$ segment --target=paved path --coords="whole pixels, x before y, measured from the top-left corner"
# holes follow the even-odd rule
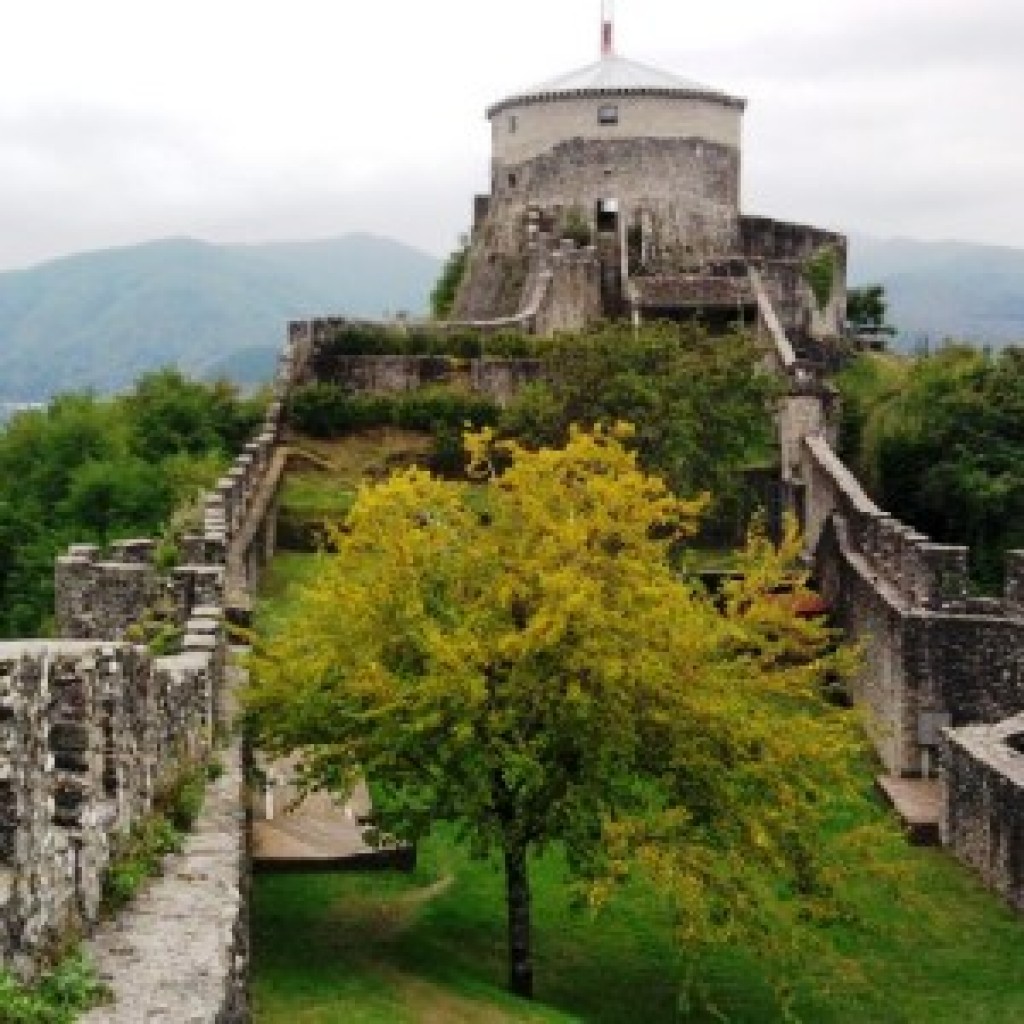
[[[77,1024],[210,1024],[213,1020],[244,1020],[244,1006],[236,1009],[238,1016],[220,1016],[233,997],[227,994],[226,982],[246,967],[236,929],[245,928],[244,895],[238,884],[246,877],[244,822],[240,816],[242,775],[240,751],[235,747],[219,754],[226,773],[208,787],[206,799],[194,833],[188,837],[182,854],[166,858],[164,875],[148,884],[140,896],[114,920],[104,922],[86,945],[86,953],[113,993],[113,1002],[84,1014]]]
[[[296,809],[276,815],[272,820],[256,820],[253,825],[253,857],[256,862],[270,866],[276,861],[307,860],[314,869],[317,861],[336,861],[342,858],[370,854],[375,852],[362,840],[366,827],[357,820],[370,812],[370,800],[365,785],[359,784],[351,800],[342,808],[328,794],[316,793],[306,798]]]
[[[912,842],[921,845],[938,845],[940,840],[939,831],[942,797],[941,783],[936,779],[920,779],[889,776],[882,776],[877,779],[878,787],[894,808],[909,832]]]

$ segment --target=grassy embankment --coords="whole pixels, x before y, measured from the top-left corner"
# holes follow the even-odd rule
[[[526,1005],[503,994],[504,928],[503,881],[497,863],[473,861],[447,831],[440,830],[421,846],[418,871],[411,875],[307,875],[257,876],[254,898],[254,994],[257,1024],[402,1024],[406,1022],[497,1024],[516,1021],[579,1022],[703,1022],[721,1019],[702,1009],[681,1010],[676,993],[682,965],[672,943],[672,924],[665,902],[639,884],[618,894],[598,917],[574,909],[563,858],[555,850],[533,864],[538,1002]],[[863,983],[844,987],[812,967],[798,984],[795,1004],[803,1020],[817,1024],[1002,1024],[1024,1020],[1024,926],[942,852],[907,848],[901,899],[864,878],[849,877],[843,894],[859,911],[858,919],[834,924],[823,934],[828,944],[852,963]],[[734,1024],[771,1024],[784,1018],[763,979],[763,967],[737,950],[713,955],[703,966],[710,999]],[[363,442],[322,452],[338,472],[290,482],[291,494],[311,507],[343,506],[357,476],[383,468]],[[275,562],[260,610],[260,629],[274,629],[287,615],[290,590],[315,570],[317,556],[284,554]],[[384,453],[400,459],[401,439],[392,436]]]

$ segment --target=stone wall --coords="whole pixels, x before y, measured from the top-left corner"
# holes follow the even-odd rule
[[[946,731],[942,738],[945,800],[941,829],[943,841],[962,861],[974,869],[989,886],[1003,895],[1014,908],[1024,911],[1024,715],[1017,715],[995,726],[980,726]]]
[[[1018,588],[1018,572],[1010,572],[1006,599],[981,601],[968,597],[967,548],[938,544],[877,508],[833,451],[821,430],[825,415],[815,417],[810,395],[784,404],[780,427],[787,483],[802,514],[802,524],[819,587],[836,620],[864,648],[864,664],[853,685],[855,698],[870,710],[871,727],[882,761],[891,774],[916,775],[935,766],[935,723],[958,725],[995,722],[1024,708],[1024,621],[1019,604],[1010,599]]]
[[[211,748],[221,677],[223,635],[213,614],[208,621],[212,649],[173,658],[153,658],[141,647],[92,641],[0,642],[0,965],[29,975],[37,961],[59,946],[63,935],[93,924],[98,918],[102,878],[115,836],[123,834],[151,810],[155,794],[184,758],[200,758]]]
[[[841,336],[845,321],[847,258],[847,241],[844,235],[804,225],[779,221],[770,218],[745,215],[738,220],[743,258],[759,270],[775,314],[797,349],[801,349],[804,339],[818,339]],[[804,276],[808,261],[823,251],[831,251],[834,262],[833,288],[824,308],[820,308]]]
[[[304,322],[311,339],[308,362],[302,377],[303,383],[322,382],[338,384],[361,393],[401,393],[433,385],[460,386],[504,406],[525,384],[542,379],[543,361],[536,358],[509,358],[492,356],[464,359],[441,356],[407,355],[351,355],[337,349],[332,340],[338,331],[353,322],[341,317],[326,317]],[[560,269],[555,276],[557,282],[541,309],[531,314],[550,324],[570,322],[582,300],[593,308],[595,296],[581,297],[587,287],[596,287],[589,264],[580,250],[554,260]],[[473,322],[450,322],[436,326],[438,330],[478,329],[483,325]]]
[[[489,357],[467,360],[459,360],[443,357],[404,355],[347,355],[331,352],[321,359],[315,359],[309,376],[313,379],[341,385],[359,393],[384,394],[402,393],[433,385],[462,384],[502,405],[524,384],[541,378],[543,370],[541,360],[529,358],[501,358]]]
[[[199,530],[181,539],[183,564],[163,572],[154,564],[155,542],[148,539],[115,542],[105,553],[90,545],[75,545],[57,561],[55,609],[60,640],[0,643],[0,967],[29,977],[66,939],[96,925],[103,877],[116,841],[152,810],[157,792],[185,762],[203,760],[211,750],[217,725],[227,721],[225,619],[243,602],[256,570],[273,552],[274,497],[282,463],[277,447],[286,398],[308,359],[312,341],[308,323],[291,326],[274,383],[274,397],[262,426],[204,502]],[[176,935],[195,949],[174,949],[170,919],[180,920],[182,908],[157,904],[140,919],[151,940],[128,970],[166,988],[181,983],[172,973],[188,955],[202,953],[201,974],[223,996],[209,1017],[166,1014],[164,1018],[240,1022],[246,1019],[244,900],[235,899],[226,916],[223,899],[216,920],[229,926],[204,932],[201,946],[194,935]],[[245,888],[245,831],[237,748],[228,755],[231,785],[213,801],[235,852],[222,860],[214,889],[239,895]],[[158,657],[132,641],[142,622],[155,616],[179,636],[174,654]],[[136,1006],[130,1002],[93,1012],[89,1020],[137,1020]]]
[[[495,190],[481,239],[489,251],[516,252],[519,229],[530,208],[538,208],[554,219],[571,208],[579,208],[587,221],[594,226],[598,201],[612,199],[618,202],[619,217],[627,225],[645,223],[646,245],[663,268],[696,264],[705,258],[736,254],[740,248],[738,225],[740,155],[737,147],[691,138],[587,139],[569,136],[549,150],[521,163],[504,165],[495,182]]]
[[[249,1020],[247,977],[249,961],[248,910],[249,893],[248,832],[245,816],[240,814],[245,776],[242,744],[236,739],[216,755],[224,773],[209,785],[202,812],[181,853],[168,858],[163,876],[120,916],[116,928],[103,929],[88,943],[87,956],[111,991],[112,1001],[87,1013],[78,1024],[136,1024],[140,1021],[187,1021],[205,1024],[243,1024]]]
[[[765,330],[775,346],[774,367],[788,379],[789,394],[780,405],[779,424],[783,486],[792,509],[798,513],[820,591],[838,624],[863,648],[863,665],[852,685],[854,698],[869,710],[869,727],[886,770],[897,775],[930,774],[936,765],[940,728],[994,724],[1024,709],[1024,553],[1010,552],[1003,599],[973,599],[968,592],[968,550],[961,546],[937,544],[876,506],[831,447],[834,396],[797,357],[756,272],[753,277]],[[783,233],[783,243],[799,251],[800,239]],[[766,229],[765,252],[775,245],[773,230]]]

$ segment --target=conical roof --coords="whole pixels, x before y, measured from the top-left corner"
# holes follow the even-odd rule
[[[486,113],[489,118],[511,106],[582,96],[609,96],[641,94],[707,98],[743,109],[745,101],[704,85],[617,55],[606,55],[598,61],[525,90],[494,104]]]

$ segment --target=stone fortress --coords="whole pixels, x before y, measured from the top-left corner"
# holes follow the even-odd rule
[[[468,270],[457,299],[455,324],[489,330],[513,325],[536,332],[583,326],[602,316],[701,318],[712,330],[740,322],[759,333],[769,365],[788,385],[778,416],[782,499],[800,517],[818,585],[833,616],[866,653],[853,696],[867,708],[888,791],[920,833],[936,827],[944,842],[1017,908],[1024,907],[1024,552],[1012,553],[1002,600],[968,597],[966,549],[935,544],[875,506],[834,452],[835,400],[821,372],[820,355],[843,331],[846,240],[834,233],[742,215],[738,211],[742,101],[615,56],[611,21],[604,20],[599,63],[497,103],[489,112],[494,140],[492,194],[478,199]],[[286,401],[295,383],[341,379],[369,391],[409,389],[440,378],[436,357],[338,355],[330,344],[337,317],[291,323],[265,424],[206,500],[202,528],[185,540],[183,565],[161,574],[150,541],[72,547],[56,564],[57,640],[0,643],[0,966],[29,975],[40,957],[96,924],[101,880],[116,837],[148,811],[160,786],[182,756],[210,751],[231,704],[225,620],[246,618],[250,590],[274,549],[277,492],[288,455],[282,440]],[[248,846],[241,744],[234,738],[217,754],[225,767],[173,877],[93,940],[91,950],[116,999],[86,1016],[87,1024],[159,1019],[240,1023],[246,1020]],[[470,362],[468,385],[501,400],[543,366],[484,357]],[[133,626],[155,610],[181,635],[179,653],[156,657],[133,640]]]
[[[491,193],[476,199],[468,269],[456,299],[454,317],[472,322],[518,317],[541,330],[578,327],[601,315],[659,318],[699,317],[711,327],[757,322],[758,289],[766,291],[792,341],[801,349],[841,331],[845,307],[846,240],[824,230],[740,214],[743,100],[616,54],[613,22],[608,12],[602,17],[601,58],[592,64],[499,101],[487,111],[492,133]],[[805,273],[810,260],[820,264],[820,282],[815,289]]]

